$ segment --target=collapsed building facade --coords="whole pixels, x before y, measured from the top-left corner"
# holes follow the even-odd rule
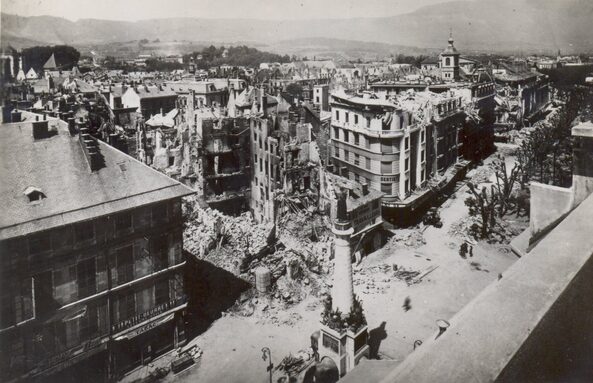
[[[497,131],[505,131],[528,125],[540,118],[546,107],[550,102],[550,92],[549,79],[544,75],[538,72],[530,70],[525,63],[520,62],[508,63],[500,62],[497,69],[493,69],[493,76],[498,88],[496,100],[496,125]]]
[[[209,206],[227,214],[236,215],[247,210],[250,193],[250,177],[251,173],[250,152],[250,131],[249,120],[245,118],[237,118],[222,117],[215,119],[203,119],[197,133],[201,139],[199,151],[200,161],[201,188],[204,201]]]
[[[283,198],[291,197],[304,199],[311,195],[317,202],[319,155],[316,144],[312,139],[312,131],[311,124],[305,123],[303,118],[299,119],[298,115],[294,113],[289,113],[285,120],[282,115],[270,115],[264,113],[250,119],[251,133],[251,143],[253,158],[253,174],[251,182],[251,200],[250,207],[257,222],[275,222]]]

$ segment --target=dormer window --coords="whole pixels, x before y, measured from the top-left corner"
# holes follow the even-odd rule
[[[38,202],[46,198],[46,196],[42,191],[41,189],[31,186],[26,189],[25,189],[24,193],[27,197],[29,201],[30,202]]]

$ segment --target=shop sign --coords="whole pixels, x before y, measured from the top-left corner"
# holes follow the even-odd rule
[[[142,334],[155,328],[173,319],[174,317],[174,313],[172,313],[158,320],[150,322],[131,331],[122,336],[115,338],[115,340],[119,340],[130,339]]]
[[[134,316],[126,320],[118,322],[112,326],[112,332],[118,332],[134,326],[156,316],[176,307],[184,302],[184,298],[177,298],[165,303],[159,305],[154,307],[149,310],[142,313]]]

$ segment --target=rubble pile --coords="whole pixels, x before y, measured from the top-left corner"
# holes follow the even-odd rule
[[[276,371],[282,371],[289,376],[296,376],[300,373],[314,361],[314,353],[312,349],[306,350],[301,350],[295,355],[290,354],[282,359],[282,360],[275,368]]]
[[[388,241],[384,249],[389,250],[403,247],[414,248],[418,248],[426,244],[426,241],[421,231],[417,230],[397,230],[394,234]]]
[[[326,281],[331,272],[332,264],[330,257],[333,240],[328,228],[327,218],[307,208],[284,214],[277,225],[267,224],[256,224],[248,213],[233,218],[210,208],[203,208],[190,202],[185,205],[186,227],[184,234],[184,241],[186,249],[196,256],[235,274],[255,286],[256,282],[255,270],[261,267],[267,268],[270,272],[271,285],[268,293],[260,293],[255,288],[245,292],[235,305],[229,310],[229,314],[243,316],[255,316],[259,319],[276,324],[298,323],[299,318],[284,315],[287,308],[300,302],[308,296],[320,297],[328,287]]]
[[[276,241],[274,225],[255,224],[249,213],[245,213],[237,217],[227,216],[216,210],[208,208],[203,209],[195,205],[186,222],[186,227],[184,231],[184,243],[186,250],[198,257],[206,260],[226,270],[239,274],[247,270],[251,262],[264,255]]]
[[[490,179],[493,175],[494,174],[494,170],[489,166],[482,166],[471,171],[469,175],[472,183],[476,184],[489,183]]]
[[[392,280],[398,280],[404,282],[409,286],[420,283],[424,277],[434,270],[437,266],[432,266],[423,272],[421,271],[408,269],[403,266],[395,264],[390,265],[385,264],[359,269],[355,274],[353,282],[355,286],[362,286],[361,292],[364,294],[385,293],[390,288]]]
[[[387,265],[380,265],[361,269],[356,272],[353,277],[353,282],[354,286],[362,286],[361,293],[364,294],[371,294],[375,293],[384,294],[390,286],[390,277],[386,274],[391,268]]]
[[[472,225],[477,224],[479,225],[479,219],[476,217],[469,216],[461,219],[451,224],[448,233],[450,236],[462,239],[466,242],[470,242],[470,243],[474,242],[471,233],[471,229]]]

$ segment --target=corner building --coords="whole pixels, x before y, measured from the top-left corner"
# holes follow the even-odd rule
[[[14,114],[11,122],[0,125],[0,149],[5,160],[0,170],[3,215],[0,219],[0,342],[2,346],[0,358],[0,381],[105,381],[115,378],[184,342],[184,316],[186,301],[183,280],[185,261],[183,256],[181,198],[193,191],[104,143],[92,139],[82,127],[78,132],[57,118],[39,122],[39,115],[24,112]]]

